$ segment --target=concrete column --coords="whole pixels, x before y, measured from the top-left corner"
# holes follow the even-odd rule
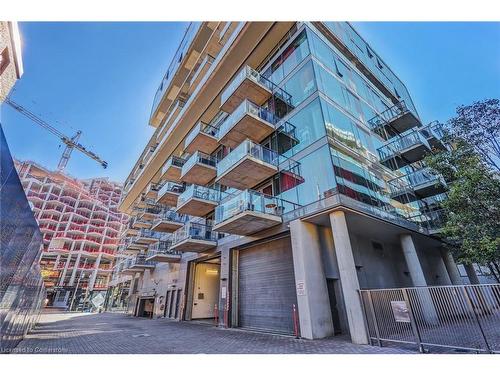
[[[62,286],[64,282],[64,280],[66,276],[69,265],[70,262],[72,257],[71,252],[70,252],[66,261],[66,263],[59,281],[59,286]]]
[[[427,284],[416,250],[413,240],[410,234],[404,234],[400,236],[400,240],[403,252],[408,268],[413,285],[413,286],[418,287],[427,286]]]
[[[360,344],[368,344],[368,334],[366,329],[360,297],[357,291],[360,289],[348,230],[345,215],[342,211],[337,211],[330,214],[330,219],[335,247],[342,289],[350,333],[352,343]]]
[[[456,264],[452,255],[450,251],[446,249],[442,249],[441,251],[442,257],[444,263],[452,284],[455,285],[461,285],[463,284],[462,279],[459,272]]]
[[[467,274],[467,276],[470,282],[470,284],[480,284],[480,282],[476,272],[474,268],[473,264],[464,264],[464,267]]]
[[[79,253],[75,262],[73,270],[69,281],[69,285],[73,285],[76,275],[80,261],[81,257],[81,253]]]
[[[320,241],[316,225],[298,220],[294,220],[290,225],[294,270],[296,285],[300,282],[304,283],[303,293],[297,296],[301,337],[309,339],[314,339],[327,337],[333,335],[334,331],[327,285],[321,257]]]
[[[412,237],[410,234],[402,234],[400,237],[401,244],[412,282],[414,287],[427,287],[427,284],[423,270],[420,263]],[[422,306],[422,314],[427,323],[432,324],[438,323],[437,313],[432,300],[429,290],[427,288],[417,289],[415,297],[420,300],[420,306]]]
[[[56,257],[56,258],[53,269],[56,269],[58,264],[59,264],[60,260],[60,255],[59,253]]]
[[[98,267],[99,267],[102,256],[102,253],[98,255],[98,256],[95,263],[95,267],[89,280],[89,285],[88,289],[91,290],[93,290],[94,286],[98,271]]]

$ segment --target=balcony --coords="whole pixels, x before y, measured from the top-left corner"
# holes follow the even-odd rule
[[[190,185],[179,197],[176,212],[180,214],[202,217],[214,210],[220,199],[222,193],[217,190],[197,185]]]
[[[156,244],[152,245],[149,250],[147,256],[147,260],[152,261],[166,263],[179,263],[181,259],[181,254],[183,253],[171,249],[171,240],[161,241]]]
[[[381,163],[392,170],[396,170],[420,160],[422,160],[428,152],[430,152],[431,148],[424,136],[418,131],[415,130],[401,137],[398,137],[378,149],[380,160]]]
[[[158,194],[158,191],[160,187],[159,184],[155,183],[150,183],[145,193],[145,198],[154,199],[156,199]]]
[[[282,215],[299,207],[295,204],[276,197],[270,196],[251,190],[247,190],[228,196],[222,200],[215,210],[215,224],[213,229],[219,232],[240,235],[249,235],[282,223]]]
[[[161,213],[158,218],[154,220],[153,224],[151,229],[156,232],[166,232],[170,233],[180,228],[188,221],[189,217],[186,215],[179,214],[174,210],[168,210]]]
[[[221,109],[226,112],[231,113],[244,100],[248,99],[255,103],[261,105],[267,101],[272,95],[272,87],[270,86],[270,82],[249,66],[245,66],[233,79],[221,95]]]
[[[201,122],[199,122],[194,128],[187,136],[184,143],[184,151],[190,154],[192,154],[198,151],[209,154],[213,152],[218,147],[217,132],[217,128]]]
[[[155,243],[159,241],[159,233],[157,233],[151,230],[145,229],[141,229],[138,235],[134,238],[133,242],[136,244],[145,245],[147,245]]]
[[[123,247],[124,251],[129,252],[136,252],[141,251],[147,249],[148,245],[146,244],[140,244],[135,242],[136,237],[129,238],[124,241]]]
[[[221,184],[242,190],[256,186],[259,183],[273,176],[278,172],[279,156],[276,152],[266,148],[249,140],[245,140],[236,148],[217,164],[217,176],[216,181]]]
[[[133,274],[137,272],[143,272],[147,269],[155,269],[156,262],[147,259],[145,254],[141,254],[136,256],[136,258],[132,259],[127,259],[123,267],[123,273]]]
[[[442,176],[435,172],[429,168],[422,168],[424,169],[417,170],[404,176],[394,179],[388,182],[391,193],[391,198],[403,203],[409,203],[421,199],[430,197],[444,193],[447,189],[447,185]]]
[[[161,211],[161,207],[155,206],[157,207],[147,207],[143,209],[142,210],[137,216],[139,220],[142,220],[150,222],[150,221],[154,220]]]
[[[171,250],[182,252],[202,252],[210,250],[217,246],[217,233],[213,231],[211,226],[206,224],[194,222],[188,222],[185,226],[173,233],[172,240]]]
[[[133,219],[133,223],[131,224],[131,228],[134,229],[149,229],[151,226],[151,222],[146,220],[135,218],[137,219]]]
[[[191,184],[205,185],[215,178],[217,173],[216,164],[216,158],[204,153],[197,151],[190,157],[182,167],[181,175],[180,179],[184,182]]]
[[[441,123],[434,121],[429,124],[421,128],[420,131],[426,139],[431,147],[431,148],[436,150],[445,151],[447,148],[446,144],[443,141],[444,134]]]
[[[235,111],[224,120],[221,125],[218,132],[218,141],[230,148],[235,148],[247,138],[255,142],[260,142],[275,131],[275,127],[279,120],[274,114],[248,100],[244,100],[235,110]]]
[[[420,121],[412,111],[407,106],[404,101],[401,101],[368,121],[371,128],[385,139],[389,139],[410,129],[421,125]]]
[[[158,193],[157,203],[162,204],[168,206],[174,207],[177,205],[177,201],[179,196],[185,189],[183,185],[174,183],[169,181],[167,181],[160,189]]]
[[[162,168],[162,175],[161,179],[164,180],[172,181],[176,182],[180,182],[181,171],[184,164],[185,160],[177,156],[171,156],[167,161]]]

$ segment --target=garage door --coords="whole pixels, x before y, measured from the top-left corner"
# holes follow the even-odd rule
[[[239,254],[238,289],[238,315],[239,326],[243,328],[254,329],[280,333],[293,334],[293,324],[292,305],[297,303],[296,296],[292,254],[290,237],[287,237],[240,250]]]

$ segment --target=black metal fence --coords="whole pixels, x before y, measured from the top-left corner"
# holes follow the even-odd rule
[[[481,285],[441,286],[367,290],[361,290],[360,294],[363,305],[370,343],[381,346],[387,343],[416,344],[421,352],[432,347],[467,350],[481,352],[500,353],[500,284]]]

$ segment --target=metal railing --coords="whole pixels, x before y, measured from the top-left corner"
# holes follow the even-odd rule
[[[228,196],[221,201],[215,210],[215,223],[218,224],[233,217],[238,214],[245,211],[250,211],[273,215],[281,217],[285,213],[300,207],[300,205],[282,199],[277,197],[271,196],[255,191],[249,189],[244,191]]]
[[[253,142],[247,139],[233,150],[224,158],[217,163],[217,175],[220,176],[224,174],[228,170],[245,157],[250,156],[277,167],[280,161],[280,155],[276,152],[261,145]]]
[[[422,351],[432,348],[438,348],[500,353],[500,284],[485,284],[480,285],[442,286],[366,290],[360,291],[370,341],[372,345],[377,344],[381,346],[387,343],[414,344]]]
[[[404,150],[405,150],[418,145],[424,145],[430,150],[431,148],[426,138],[417,130],[414,130],[400,137],[397,137],[390,142],[381,147],[377,149],[379,156],[382,161],[399,154]]]
[[[381,113],[368,120],[368,123],[372,130],[375,130],[380,127],[392,121],[411,111],[406,104],[404,100],[397,103],[391,107],[387,109]]]
[[[179,257],[182,253],[178,251],[172,250],[170,248],[172,244],[172,240],[170,239],[168,240],[162,240],[157,243],[150,245],[149,247],[147,257],[151,257],[158,254],[171,255],[179,255]]]
[[[253,115],[269,123],[274,127],[281,119],[274,114],[270,111],[264,108],[259,106],[252,102],[248,100],[244,100],[228,117],[223,120],[219,128],[218,135],[217,134],[219,142],[244,116],[248,114]]]
[[[446,183],[443,177],[438,173],[430,168],[426,167],[426,168],[419,169],[405,175],[388,181],[388,185],[392,196],[400,194],[406,191],[412,191],[423,185],[436,184],[440,184],[446,187]]]

